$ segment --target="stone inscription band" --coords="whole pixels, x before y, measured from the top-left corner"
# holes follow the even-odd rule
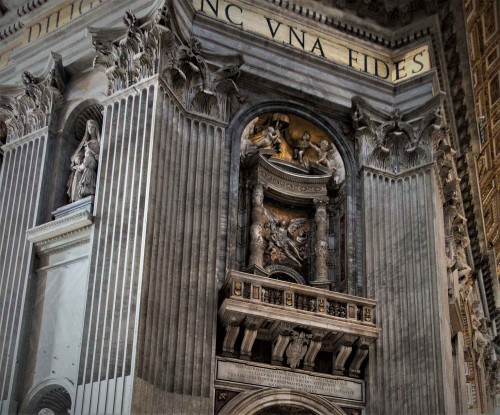
[[[288,388],[301,391],[333,398],[344,399],[364,403],[364,382],[360,380],[314,373],[307,373],[277,368],[261,364],[249,364],[236,361],[217,359],[217,380],[235,382],[251,385],[267,387]]]
[[[349,39],[303,26],[269,11],[252,6],[242,0],[193,0],[193,4],[196,10],[207,15],[218,19],[233,26],[265,37],[319,56],[336,63],[390,82],[399,82],[424,73],[431,69],[429,47],[426,43],[411,50],[392,53],[381,48],[377,50],[371,50],[352,43]]]

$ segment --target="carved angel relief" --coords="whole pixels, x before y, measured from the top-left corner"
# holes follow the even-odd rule
[[[294,268],[301,268],[304,262],[309,256],[308,250],[309,232],[309,222],[308,218],[300,218],[283,219],[284,216],[278,216],[268,209],[263,209],[268,222],[264,224],[263,236],[267,242],[267,248],[265,252],[266,265],[277,264],[289,265]]]
[[[251,121],[244,130],[241,139],[239,204],[238,235],[237,258],[239,269],[303,284],[308,283],[319,288],[330,289],[336,267],[339,276],[345,269],[342,264],[345,252],[342,247],[345,240],[344,217],[340,212],[345,208],[344,165],[339,153],[326,133],[309,121],[295,115],[275,112],[262,114]],[[337,215],[330,215],[334,210],[339,211]]]

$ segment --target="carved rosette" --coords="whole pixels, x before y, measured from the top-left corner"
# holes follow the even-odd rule
[[[397,174],[422,166],[432,161],[432,150],[434,131],[440,128],[441,117],[439,111],[441,96],[438,95],[421,107],[412,110],[403,114],[397,107],[390,115],[372,107],[360,97],[353,97],[353,103],[354,109],[353,122],[359,153],[359,159],[361,165],[392,173]]]
[[[173,6],[164,5],[153,15],[138,19],[133,12],[127,11],[123,20],[126,26],[123,30],[109,29],[90,29],[96,54],[94,61],[94,67],[103,69],[108,77],[108,95],[113,94],[155,75],[159,75],[185,105],[186,109],[206,115],[225,119],[230,111],[232,97],[240,98],[236,82],[240,74],[240,67],[243,62],[241,55],[219,57],[204,51],[198,39],[194,37],[187,41],[183,41],[181,36],[176,34],[174,21]],[[208,54],[211,62],[223,59],[226,64],[214,68],[207,63]]]
[[[46,127],[50,127],[54,124],[58,109],[62,106],[65,81],[65,74],[60,55],[52,53],[46,69],[39,77],[25,70],[21,75],[23,86],[0,86],[0,119],[4,122],[7,129],[6,143],[9,143],[29,134]]]

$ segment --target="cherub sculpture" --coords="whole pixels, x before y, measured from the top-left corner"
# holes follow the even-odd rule
[[[288,144],[293,150],[293,158],[298,160],[301,165],[304,165],[304,154],[307,150],[307,149],[312,147],[317,148],[314,144],[312,144],[310,140],[311,137],[308,131],[304,131],[302,136],[299,140],[294,140],[287,134],[284,135]]]
[[[280,132],[272,126],[268,126],[262,133],[263,137],[258,141],[255,144],[257,148],[269,148],[274,149],[278,152],[282,151],[281,150],[281,145]]]

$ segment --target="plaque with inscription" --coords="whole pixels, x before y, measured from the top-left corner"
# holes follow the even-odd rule
[[[267,387],[292,389],[323,396],[330,398],[335,398],[352,401],[359,403],[364,403],[364,382],[361,380],[312,372],[308,372],[301,370],[293,370],[286,368],[279,368],[265,364],[250,362],[247,363],[230,359],[217,359],[217,380],[237,383],[247,385]]]

